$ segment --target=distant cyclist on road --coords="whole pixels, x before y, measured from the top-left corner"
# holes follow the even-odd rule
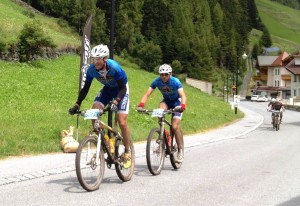
[[[280,123],[282,123],[283,111],[285,110],[284,106],[281,101],[280,102],[278,96],[275,100],[275,98],[272,98],[270,103],[268,105],[268,110],[273,110],[280,111]],[[274,120],[274,115],[272,112],[272,125]]]
[[[165,110],[175,108],[177,112],[173,114],[172,125],[174,131],[175,137],[178,147],[177,163],[181,163],[183,161],[184,155],[183,151],[184,147],[183,142],[183,136],[181,132],[180,125],[181,120],[182,116],[182,112],[186,109],[186,96],[181,83],[178,79],[172,76],[172,68],[168,64],[164,64],[159,67],[159,71],[160,77],[155,78],[152,82],[149,88],[140,101],[138,105],[139,108],[144,108],[145,104],[152,93],[157,87],[163,96],[163,98],[158,107]]]
[[[116,118],[120,127],[123,138],[125,148],[125,152],[124,157],[125,161],[124,168],[129,168],[131,165],[131,154],[129,150],[130,138],[130,131],[127,123],[127,119],[129,110],[129,89],[127,77],[125,72],[118,63],[114,60],[108,59],[109,53],[109,48],[105,45],[101,44],[94,47],[91,51],[91,55],[94,63],[89,66],[87,70],[86,79],[84,86],[80,91],[76,103],[73,107],[69,109],[69,114],[75,114],[79,109],[82,102],[85,98],[90,88],[93,79],[95,78],[105,86],[101,89],[96,97],[92,106],[93,109],[103,109],[110,101],[114,100],[110,106],[110,110],[117,112]]]

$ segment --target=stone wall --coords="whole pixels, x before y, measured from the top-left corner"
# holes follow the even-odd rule
[[[285,107],[284,105],[285,109],[289,110],[296,111],[300,112],[300,106],[294,105],[285,105]]]
[[[62,55],[65,54],[78,54],[80,49],[69,46],[69,47],[62,48],[58,49],[54,49],[48,48],[44,49],[43,55],[41,56],[35,56],[34,55],[33,60],[42,59],[48,59],[57,58]],[[19,61],[19,55],[18,51],[16,47],[12,46],[9,50],[8,52],[2,53],[0,51],[0,60],[9,61]]]
[[[186,78],[186,83],[191,86],[201,90],[202,91],[211,95],[212,93],[212,83],[210,82],[198,80],[190,78]]]

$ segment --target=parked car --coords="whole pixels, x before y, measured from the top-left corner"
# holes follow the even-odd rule
[[[251,101],[257,101],[259,95],[252,95],[251,97]]]
[[[268,100],[268,98],[266,96],[260,95],[258,96],[256,101],[259,102],[267,102]]]

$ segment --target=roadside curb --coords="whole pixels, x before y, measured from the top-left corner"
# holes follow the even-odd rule
[[[10,159],[0,160],[0,172],[0,186],[8,184],[30,180],[46,176],[59,174],[68,172],[75,171],[75,153],[58,153],[56,154],[50,154],[26,157],[14,158]],[[264,120],[263,116],[244,107],[240,106],[239,109],[246,114],[244,118],[232,124],[223,127],[203,133],[184,136],[185,149],[232,139],[239,138],[251,132],[261,125]],[[134,144],[136,154],[134,155],[138,158],[146,156],[146,141],[138,142]]]

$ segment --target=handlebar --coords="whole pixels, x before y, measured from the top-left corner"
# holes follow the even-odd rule
[[[155,109],[149,110],[142,108],[143,109],[138,108],[137,110],[138,111],[136,112],[149,114],[152,113],[154,110]],[[165,113],[163,114],[169,114],[177,112],[175,109],[170,109],[162,111]]]
[[[282,111],[280,110],[268,110],[269,112],[276,113],[280,113]]]
[[[98,109],[100,110],[99,116],[103,115],[104,114],[108,111],[110,111],[110,107],[113,101],[110,101],[106,106],[105,108],[101,110],[102,109]],[[85,114],[87,110],[79,110],[74,113],[75,114],[76,114],[80,116],[84,116],[84,114]]]

